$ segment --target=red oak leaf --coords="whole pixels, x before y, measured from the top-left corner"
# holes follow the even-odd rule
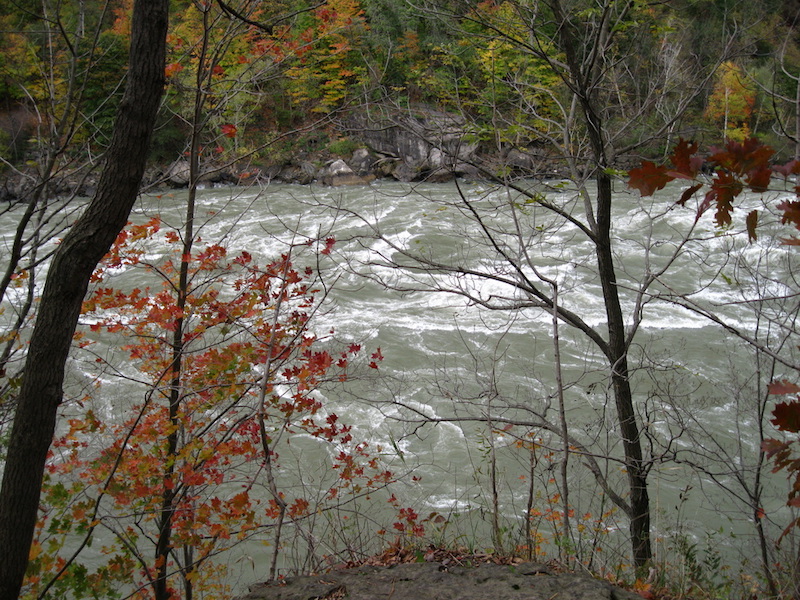
[[[644,160],[641,167],[630,170],[629,177],[628,186],[635,189],[639,190],[642,196],[650,196],[659,190],[664,188],[668,183],[674,179],[674,176],[668,174],[667,169],[663,166],[659,166],[652,162]]]
[[[673,153],[670,157],[671,162],[675,166],[675,170],[682,175],[692,178],[698,173],[702,165],[702,158],[694,156],[698,149],[698,144],[694,142],[689,142],[681,138],[679,142],[674,149]]]
[[[777,205],[777,208],[783,212],[782,223],[784,224],[789,223],[794,224],[797,229],[800,230],[800,201],[789,201],[787,200]]]
[[[702,184],[697,184],[688,188],[684,191],[679,199],[676,204],[683,206],[685,205],[689,198],[691,198],[698,190],[702,188]]]
[[[748,234],[748,238],[751,242],[757,240],[756,230],[758,219],[758,210],[754,210],[747,214],[746,221],[746,226]]]
[[[778,395],[795,394],[800,393],[800,386],[787,380],[781,380],[777,381],[774,381],[768,384],[768,392],[772,395]]]
[[[773,419],[770,421],[780,430],[795,433],[800,432],[800,401],[791,401],[777,404],[773,412]]]

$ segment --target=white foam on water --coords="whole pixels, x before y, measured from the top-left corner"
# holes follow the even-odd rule
[[[511,285],[480,277],[456,277],[440,272],[422,273],[369,265],[379,252],[390,258],[396,256],[395,246],[421,252],[437,261],[456,260],[491,274],[508,273],[507,265],[486,245],[473,242],[479,230],[463,221],[453,186],[383,184],[351,189],[276,185],[262,190],[212,189],[198,195],[199,206],[220,216],[202,227],[203,245],[226,235],[230,255],[245,249],[263,264],[285,252],[289,243],[331,235],[337,239],[332,256],[323,258],[326,281],[339,280],[312,329],[323,336],[335,328],[337,338],[364,343],[365,354],[380,346],[385,357],[378,371],[408,383],[401,389],[363,386],[353,395],[325,390],[322,417],[332,411],[354,427],[355,437],[386,449],[385,461],[419,467],[421,500],[434,511],[470,510],[481,460],[474,434],[486,424],[441,422],[415,431],[401,420],[421,414],[436,419],[467,413],[467,400],[490,388],[490,368],[498,369],[498,394],[538,409],[553,392],[551,315],[545,309],[488,312],[456,294],[415,291],[402,294],[383,289],[376,283],[362,280],[356,271],[369,269],[400,287],[444,288],[458,284],[480,299],[525,300]],[[750,369],[752,356],[701,316],[660,300],[645,305],[638,344],[651,344],[663,351],[684,383],[696,383],[704,400],[687,408],[723,439],[733,440],[757,450],[758,439],[747,433],[749,422],[718,382],[725,381],[728,355],[734,364]],[[778,281],[790,263],[785,248],[771,248],[766,236],[749,246],[744,235],[718,232],[709,213],[696,229],[703,238],[688,244],[665,278],[673,289],[714,310],[746,330],[753,330],[756,317],[747,302],[760,294],[784,295],[793,290],[779,282],[752,281],[743,263],[768,265]],[[694,210],[672,207],[678,188],[646,201],[632,195],[619,195],[614,215],[615,257],[625,314],[630,318],[638,284],[649,262],[653,271],[665,263],[694,221]],[[592,246],[574,227],[549,228],[556,218],[539,216],[526,204],[520,210],[521,227],[532,242],[528,252],[541,274],[558,282],[561,302],[605,337],[605,314]],[[570,418],[593,435],[600,415],[610,411],[605,393],[609,368],[596,348],[561,323],[564,372],[573,386],[569,391]],[[120,418],[122,403],[143,398],[142,389],[88,367],[76,376],[79,388],[98,377],[102,385],[96,401],[104,419]],[[508,216],[508,196],[486,184],[463,186],[496,225]],[[171,198],[145,199],[151,213],[161,209],[167,222],[182,223],[181,192]],[[354,214],[336,215],[328,208],[339,205],[360,212],[385,233],[387,240],[374,239],[372,229]],[[115,269],[111,284],[142,283],[143,269]],[[549,193],[548,198],[571,211],[582,209],[572,192]],[[160,235],[147,245],[147,261],[160,262]],[[331,452],[311,436],[302,443],[307,454]],[[686,482],[659,480],[658,494],[676,491]],[[119,368],[128,379],[142,379],[129,360]],[[668,440],[671,430],[656,420],[651,427]],[[675,445],[689,452],[695,450],[692,440],[677,439]],[[297,250],[297,259],[314,263],[315,253]],[[23,290],[10,290],[9,303],[21,302]],[[511,455],[510,438],[495,439]],[[84,326],[99,322],[97,317],[83,316]],[[653,293],[667,292],[656,282]],[[85,363],[75,362],[75,371],[82,371]],[[448,395],[453,387],[465,396]],[[504,207],[492,212],[492,201]],[[101,337],[97,344],[116,343]],[[519,501],[512,493],[504,501]],[[636,373],[635,383],[646,386]]]
[[[456,489],[452,496],[443,494],[431,495],[424,499],[426,505],[431,508],[445,513],[460,512],[466,511],[474,508],[469,502],[459,498],[464,494]]]

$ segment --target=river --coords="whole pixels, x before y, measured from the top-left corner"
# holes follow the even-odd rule
[[[308,239],[336,239],[330,255],[297,252],[297,261],[308,260],[330,289],[311,327],[331,345],[357,343],[384,356],[377,371],[368,369],[348,383],[319,390],[324,409],[353,424],[354,438],[380,448],[381,462],[403,478],[392,489],[400,505],[413,507],[441,541],[484,548],[494,543],[509,548],[532,542],[548,552],[559,552],[552,535],[559,522],[561,443],[542,423],[559,424],[552,317],[548,310],[524,306],[527,298],[509,284],[521,275],[509,269],[509,258],[520,262],[527,276],[550,294],[549,280],[558,283],[558,303],[604,336],[605,316],[591,243],[578,227],[510,191],[481,183],[411,184],[379,182],[369,186],[341,188],[271,184],[263,189],[219,188],[199,192],[197,233],[206,241],[224,241],[230,254],[244,250],[265,261]],[[748,505],[746,486],[756,487],[760,422],[773,434],[760,411],[774,403],[763,394],[767,381],[792,371],[757,357],[752,346],[697,312],[705,309],[797,365],[797,301],[790,248],[775,245],[769,221],[757,243],[747,244],[742,221],[727,232],[716,231],[710,213],[696,224],[694,210],[675,206],[679,186],[644,200],[617,182],[613,230],[618,276],[627,323],[636,329],[631,345],[632,380],[647,450],[653,458],[650,488],[656,556],[685,566],[690,559],[713,570],[714,557],[755,570],[753,507]],[[607,367],[594,342],[562,321],[558,327],[566,419],[574,440],[568,473],[573,521],[573,550],[596,569],[625,563],[628,546],[625,517],[611,505],[583,463],[593,455],[613,488],[626,494]],[[386,504],[386,494],[378,493],[354,513],[344,508],[322,515],[313,533],[310,526],[286,540],[284,570],[311,552],[334,555],[333,548],[374,542]],[[71,361],[69,396],[77,397],[97,381],[93,405],[109,421],[144,392],[133,384],[136,366],[114,356],[114,339],[102,338],[109,348],[88,355],[77,349]],[[301,438],[286,450],[281,471],[287,490],[301,487],[317,497],[330,482],[323,472],[331,449]],[[234,591],[265,577],[271,532],[265,530],[223,557]],[[761,504],[769,533],[775,538],[787,521],[785,476],[767,474],[768,468],[758,472],[767,481]],[[179,226],[184,220],[185,191],[141,197],[132,221],[159,214],[164,222]],[[547,201],[582,220],[582,200],[563,183],[529,183]],[[120,271],[116,285],[145,285],[139,273]],[[97,353],[121,364],[117,375],[94,365]],[[0,235],[8,240],[13,215],[4,215]],[[696,312],[674,304],[676,297],[698,308]],[[153,244],[148,260],[158,262],[160,249]],[[526,513],[532,515],[528,537],[522,524]],[[423,270],[412,254],[430,263]],[[65,416],[79,410],[66,404]]]

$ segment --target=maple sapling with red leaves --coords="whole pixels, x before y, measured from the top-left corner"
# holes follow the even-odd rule
[[[318,301],[310,271],[295,269],[288,253],[262,266],[246,250],[231,256],[224,247],[212,243],[184,256],[183,243],[156,218],[123,231],[105,264],[94,275],[95,289],[84,304],[84,318],[90,318],[90,331],[126,336],[123,348],[149,385],[127,416],[118,422],[98,423],[91,412],[70,422],[69,430],[55,445],[68,453],[50,469],[53,477],[73,478],[74,494],[97,499],[97,506],[78,502],[64,508],[73,527],[94,529],[98,524],[117,538],[108,555],[111,563],[129,566],[119,577],[146,587],[165,571],[170,574],[165,589],[208,589],[219,584],[207,560],[250,537],[271,522],[299,524],[325,507],[325,501],[341,503],[345,492],[353,497],[391,482],[394,476],[382,466],[369,444],[354,440],[351,426],[326,409],[317,392],[327,382],[345,381],[362,346],[354,342],[334,354],[308,329]],[[280,488],[277,472],[279,442],[300,433],[337,448],[329,465],[336,478],[322,503]],[[166,493],[170,503],[170,550],[151,562],[142,544],[157,537],[153,529]],[[107,287],[106,278],[123,267],[148,272],[156,286],[126,290]],[[174,279],[188,261],[186,301],[179,310]],[[35,563],[42,577],[58,565],[53,553],[41,551]],[[143,260],[154,243],[174,250],[157,263]],[[272,498],[258,497],[252,488],[266,473]],[[98,455],[86,454],[87,439],[107,440]],[[174,334],[182,339],[180,371],[174,371]],[[169,400],[175,377],[179,377],[180,401],[176,406]],[[371,354],[369,367],[376,368],[383,356],[379,349]],[[324,240],[316,250],[321,257],[330,244]],[[177,430],[181,434],[174,446],[166,442]],[[47,518],[41,522],[40,536],[46,533]],[[30,589],[37,589],[37,581],[29,580]]]

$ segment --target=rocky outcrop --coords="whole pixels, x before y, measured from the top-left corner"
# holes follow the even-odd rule
[[[545,565],[530,563],[512,565],[482,564],[476,567],[462,566],[446,566],[440,563],[407,563],[390,566],[367,566],[330,572],[320,576],[296,577],[272,583],[259,584],[237,600],[331,600],[336,599],[359,600],[420,600],[425,599],[456,600],[641,600],[641,596],[614,586],[605,581],[574,573],[554,573]]]
[[[467,121],[461,116],[423,107],[404,110],[386,108],[370,111],[368,107],[354,112],[339,124],[339,132],[357,145],[357,149],[349,156],[332,155],[317,144],[281,162],[218,164],[212,161],[202,163],[199,183],[203,187],[222,185],[262,185],[272,182],[303,184],[317,183],[333,186],[362,185],[376,179],[386,178],[404,182],[426,181],[433,183],[447,182],[458,176],[480,180],[485,174],[480,168],[507,176],[558,177],[558,171],[541,148],[505,148],[495,153],[483,152],[471,135]],[[151,168],[145,176],[144,189],[183,188],[189,184],[189,161],[182,158],[170,164]],[[52,195],[92,195],[96,183],[92,176],[81,179],[75,174],[67,174],[49,183]],[[0,179],[0,201],[15,201],[26,198],[36,178],[17,173]],[[320,131],[320,139],[327,139]]]
[[[443,181],[461,175],[478,175],[476,167],[478,144],[469,140],[469,133],[466,121],[462,116],[422,107],[404,111],[393,109],[374,111],[360,111],[345,120],[344,127],[347,132],[362,142],[376,154],[393,162],[392,176],[401,181],[412,181],[432,179]]]
[[[41,185],[45,186],[43,192],[45,196],[66,198],[73,197],[91,197],[95,192],[97,184],[98,174],[96,170],[83,170],[72,172],[62,172],[51,177],[46,184],[42,184],[40,177],[33,169],[27,168],[23,170],[0,174],[0,202],[14,203],[20,201],[28,201]]]
[[[360,146],[349,156],[327,157],[320,150],[303,156],[298,156],[283,165],[264,165],[261,169],[262,180],[305,184],[315,182],[330,186],[360,185],[378,178],[389,178],[404,182],[420,181],[439,182],[449,181],[458,176],[479,177],[477,144],[468,141],[468,126],[461,116],[423,108],[418,108],[412,111],[384,111],[374,114],[367,111],[358,111],[340,123],[340,131]]]

